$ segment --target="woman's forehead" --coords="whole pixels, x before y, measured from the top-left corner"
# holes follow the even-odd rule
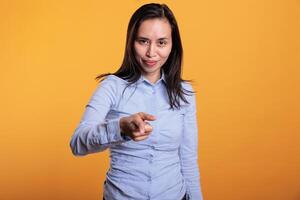
[[[171,36],[171,28],[170,24],[168,20],[164,18],[155,18],[153,19],[148,19],[142,22],[139,27],[137,33],[138,37],[152,37],[154,36],[162,38],[167,38]]]

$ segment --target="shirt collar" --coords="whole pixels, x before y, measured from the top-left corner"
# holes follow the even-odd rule
[[[148,80],[147,79],[144,75],[141,75],[137,82],[137,83],[146,82],[150,84],[150,85],[154,85],[157,84],[161,81],[165,82],[166,83],[164,70],[162,68],[161,72],[161,76],[159,80],[157,80],[155,84],[152,83]]]

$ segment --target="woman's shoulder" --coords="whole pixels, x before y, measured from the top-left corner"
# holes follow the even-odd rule
[[[185,90],[189,91],[194,92],[194,89],[191,83],[187,81],[182,81],[181,84],[182,88]]]
[[[194,91],[194,87],[190,82],[186,81],[182,81],[181,84],[181,86],[184,91],[184,93],[188,93],[190,95],[194,95],[195,89]]]
[[[100,88],[103,87],[107,87],[107,86],[109,87],[118,88],[126,86],[127,81],[115,75],[111,74],[109,75],[108,75],[100,82],[99,86]]]
[[[127,84],[127,81],[115,75],[111,74],[106,76],[102,79],[102,80],[98,85],[96,91],[97,92],[102,91],[106,91],[106,93],[110,93],[116,95],[114,96],[119,96],[119,94],[123,91]]]
[[[107,76],[106,76],[104,80],[101,82],[106,82],[121,83],[125,83],[126,85],[127,81],[115,75],[111,74]]]
[[[182,81],[181,85],[182,85],[184,95],[185,99],[189,102],[188,104],[184,103],[182,104],[187,105],[193,104],[192,105],[195,103],[196,93],[192,84],[191,83],[191,82],[186,81]]]
[[[114,75],[110,74],[110,75],[105,76],[98,84],[94,92],[92,100],[93,99],[101,99],[103,100],[108,99],[112,102],[116,103],[120,97],[120,93],[126,84],[126,81]]]

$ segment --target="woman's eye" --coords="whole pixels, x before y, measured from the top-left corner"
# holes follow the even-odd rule
[[[158,42],[159,46],[164,46],[168,43],[165,41],[160,41]]]
[[[150,43],[146,40],[139,40],[139,43],[142,44],[147,44]]]

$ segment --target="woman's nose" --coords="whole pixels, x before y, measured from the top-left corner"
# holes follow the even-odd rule
[[[154,57],[155,55],[155,50],[156,52],[155,45],[154,44],[150,44],[148,47],[146,54],[148,57]]]

